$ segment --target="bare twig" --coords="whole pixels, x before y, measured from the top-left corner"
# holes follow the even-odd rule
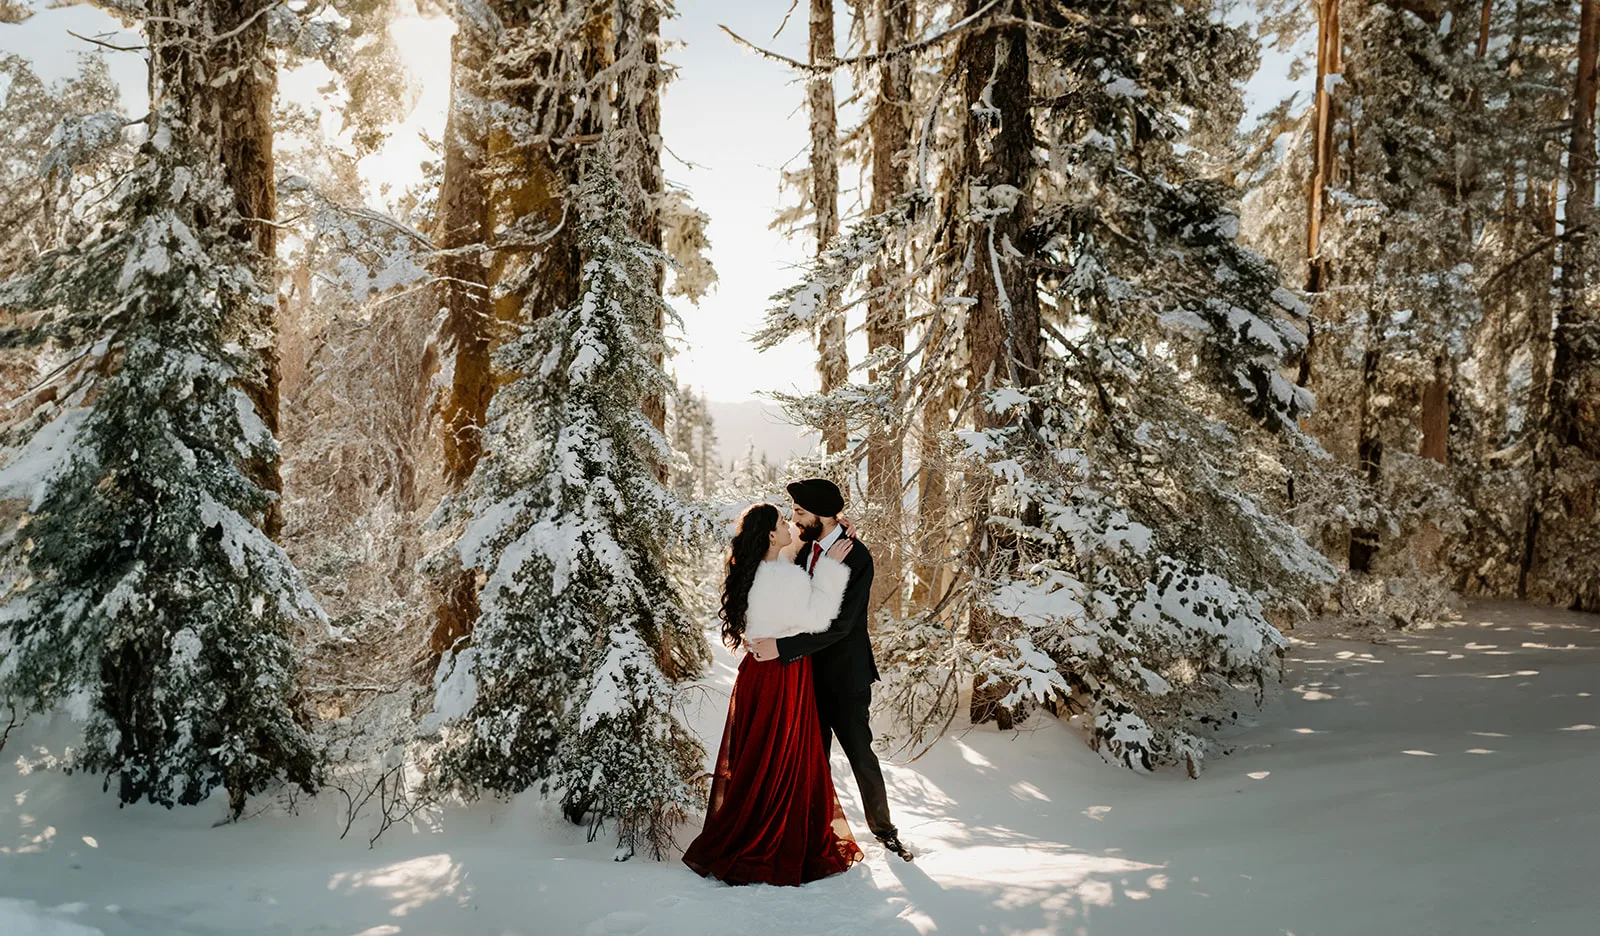
[[[378,803],[378,827],[369,838],[369,848],[373,847],[382,834],[394,825],[408,820],[419,811],[435,804],[437,798],[411,790],[405,779],[405,763],[402,758],[401,762],[380,771],[370,785],[365,781],[359,781],[354,792],[342,785],[334,784],[334,788],[344,796],[347,804],[345,822],[339,838],[344,839],[368,804],[376,798]]]
[[[846,58],[830,57],[816,63],[803,62],[758,46],[745,39],[724,25],[718,24],[720,28],[737,42],[762,56],[812,74],[825,75],[846,67],[872,64],[900,56],[913,54],[942,42],[963,31],[982,18],[997,6],[1001,0],[992,0],[983,7],[939,33],[918,41],[897,47],[893,50]]]
[[[1479,292],[1486,293],[1492,291],[1500,279],[1524,262],[1574,236],[1587,230],[1587,226],[1578,226],[1557,235],[1551,236],[1541,241],[1497,269],[1485,280]]]
[[[19,717],[19,711],[16,707],[14,702],[8,699],[6,704],[10,710],[9,719],[3,730],[0,730],[0,749],[2,751],[11,732],[25,720],[25,716]]]
[[[389,693],[401,688],[405,684],[395,684],[393,685],[331,685],[306,687],[305,691],[310,692],[368,692]]]
[[[675,153],[670,147],[663,143],[663,150],[688,169],[705,168],[709,167],[684,158]]]
[[[243,32],[264,15],[283,3],[283,0],[264,6],[250,17],[231,30],[224,33],[209,37],[209,41],[213,43],[225,41]]]
[[[775,40],[781,33],[795,10],[798,6],[799,0],[793,0],[790,7],[786,12],[779,26],[770,39]]]
[[[77,33],[71,30],[67,30],[68,34],[81,40],[116,51],[127,52],[137,52],[146,50],[147,46],[121,46],[117,45]]]
[[[932,735],[932,740],[926,743],[922,750],[904,762],[895,762],[895,766],[905,766],[915,762],[927,754],[948,731],[954,720],[956,712],[960,710],[960,704],[950,706],[950,713],[939,730]],[[946,692],[955,684],[959,671],[959,667],[953,665],[945,683],[941,688],[935,700],[935,706],[943,699]]]

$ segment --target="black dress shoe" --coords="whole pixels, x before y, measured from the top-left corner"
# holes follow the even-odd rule
[[[908,862],[912,861],[914,857],[913,853],[900,840],[897,834],[893,834],[879,838],[880,842],[886,850],[897,855],[904,860]]]

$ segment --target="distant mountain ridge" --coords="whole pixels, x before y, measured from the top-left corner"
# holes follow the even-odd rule
[[[775,465],[780,465],[796,455],[809,454],[820,441],[819,434],[788,424],[781,408],[770,402],[759,400],[732,402],[709,400],[707,406],[716,431],[718,459],[724,466],[743,455],[748,441],[753,439],[757,450]]]

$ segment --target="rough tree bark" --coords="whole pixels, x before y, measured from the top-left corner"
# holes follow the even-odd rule
[[[1551,386],[1554,405],[1551,412],[1551,433],[1558,445],[1588,448],[1592,455],[1600,439],[1594,432],[1600,425],[1600,403],[1595,367],[1600,358],[1596,353],[1600,338],[1595,310],[1585,302],[1589,277],[1596,162],[1595,115],[1597,96],[1597,59],[1600,55],[1600,1],[1581,0],[1578,68],[1575,82],[1568,155],[1564,231],[1560,254],[1559,302]]]
[[[660,217],[660,197],[664,188],[660,126],[660,90],[661,82],[659,29],[663,11],[658,0],[623,0],[614,5],[615,62],[634,62],[618,76],[613,109],[616,115],[618,147],[617,162],[620,171],[632,177],[623,179],[625,192],[630,193],[635,217],[634,226],[640,240],[660,250],[664,243],[664,232]],[[640,401],[644,414],[658,430],[665,431],[666,399],[664,387]],[[665,291],[665,264],[656,264],[655,287],[658,295]],[[668,482],[669,466],[663,459],[655,465],[659,481]],[[659,335],[666,325],[661,308],[657,308],[654,326]],[[659,367],[665,360],[659,351],[652,356]]]
[[[276,295],[276,195],[274,171],[272,105],[276,89],[276,62],[267,48],[267,10],[276,5],[270,0],[152,0],[145,23],[150,51],[149,87],[153,110],[166,102],[178,106],[190,131],[192,143],[219,160],[243,220],[233,235],[252,244],[257,253],[256,276],[268,295]],[[244,381],[244,389],[275,438],[279,432],[280,367],[277,346],[277,305],[251,303],[248,311],[261,370]],[[277,539],[283,525],[279,497],[283,487],[276,457],[257,461],[247,466],[251,480],[276,496],[259,523],[266,535]]]
[[[888,538],[879,560],[869,603],[873,613],[887,609],[894,618],[900,617],[903,558],[901,511],[903,492],[903,429],[898,425],[879,426],[868,444],[868,504]],[[909,146],[911,113],[911,60],[906,56],[886,58],[879,66],[879,85],[870,120],[872,151],[872,192],[869,210],[875,215],[887,211],[906,190],[907,174],[899,159]],[[869,353],[890,349],[897,357],[904,353],[906,310],[903,245],[891,240],[870,272],[866,326]],[[880,52],[892,52],[910,41],[912,6],[909,0],[877,0],[878,26],[876,45]],[[868,376],[874,383],[884,375],[875,367]],[[900,381],[895,379],[891,390],[898,396]]]
[[[942,598],[951,581],[951,571],[947,561],[952,529],[949,480],[942,438],[952,427],[951,413],[959,404],[959,390],[948,376],[941,375],[927,393],[921,412],[920,435],[918,441],[916,566],[911,598],[913,609],[930,610]],[[950,327],[941,315],[933,321],[926,345],[930,348],[942,348]],[[941,283],[935,287],[933,297],[935,304],[945,296],[945,285]]]
[[[1580,610],[1600,610],[1600,565],[1593,532],[1598,514],[1596,485],[1600,480],[1600,315],[1589,300],[1596,161],[1595,112],[1600,80],[1600,0],[1581,0],[1577,67],[1571,109],[1566,172],[1566,197],[1559,256],[1558,300],[1553,333],[1553,353],[1543,432],[1537,442],[1535,482],[1542,491],[1529,520],[1519,595],[1555,602]]]
[[[981,394],[991,388],[1006,384],[1024,386],[1037,382],[1041,337],[1038,296],[1030,268],[1015,261],[1015,252],[1024,252],[1023,235],[1032,221],[1031,186],[1034,133],[1030,107],[1032,95],[1026,25],[1013,24],[973,33],[963,41],[969,210],[979,210],[990,220],[970,227],[976,255],[970,291],[977,302],[969,309],[965,335],[969,358],[968,389],[981,395],[972,404],[974,427],[984,429],[1006,424],[1010,418],[990,412]],[[1004,728],[1009,727],[1012,715],[997,704],[1005,687],[980,687],[975,680],[970,710],[974,724],[994,719]],[[980,567],[991,565],[1011,550],[979,521],[975,553]],[[969,635],[976,644],[988,641],[996,622],[976,607],[970,616]],[[977,0],[967,0],[967,15],[975,14],[984,5]]]
[[[1318,37],[1315,88],[1313,167],[1307,194],[1307,255],[1308,263],[1306,292],[1318,293],[1327,287],[1328,263],[1321,253],[1321,234],[1326,203],[1327,185],[1331,177],[1335,154],[1333,116],[1334,104],[1325,80],[1328,75],[1342,72],[1342,43],[1339,30],[1339,0],[1319,0]],[[1302,360],[1310,362],[1309,347]],[[1301,379],[1303,384],[1307,375],[1303,373]]]
[[[834,87],[831,72],[811,76],[807,88],[811,136],[810,158],[812,197],[815,214],[816,252],[819,258],[838,232],[837,203],[838,199],[837,130]],[[820,311],[818,327],[818,369],[821,393],[828,394],[844,386],[848,380],[845,320],[840,310],[826,307]],[[832,60],[836,54],[832,0],[811,0],[809,20],[809,57],[812,64]],[[828,454],[843,453],[847,444],[846,427],[839,423],[824,426],[823,437]]]
[[[482,452],[481,430],[494,385],[490,364],[492,319],[483,250],[490,232],[488,195],[483,175],[486,152],[486,102],[484,74],[491,51],[491,38],[474,27],[473,17],[458,15],[458,30],[452,40],[451,99],[444,139],[445,164],[434,240],[442,254],[437,266],[436,301],[443,313],[438,344],[450,365],[450,382],[438,404],[443,448],[443,468],[449,492],[458,492],[470,476]],[[442,585],[428,648],[433,660],[468,633],[478,613],[476,570],[464,570]]]
[[[619,4],[620,17],[617,26],[617,60],[631,53],[639,55],[638,81],[618,81],[619,91],[636,88],[632,98],[617,101],[618,121],[625,143],[634,151],[624,165],[636,165],[639,197],[637,230],[641,240],[660,250],[663,246],[663,232],[659,210],[659,200],[664,187],[660,125],[660,5],[654,0],[644,0],[635,4]],[[666,395],[659,392],[643,400],[644,413],[658,430],[665,430]],[[665,289],[665,269],[657,265],[656,288],[658,295]],[[654,327],[660,332],[665,324],[658,308]],[[667,465],[659,464],[658,472],[665,481]],[[663,364],[661,355],[656,354],[656,364]]]

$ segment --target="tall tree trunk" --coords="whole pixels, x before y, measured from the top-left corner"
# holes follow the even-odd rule
[[[1339,26],[1340,0],[1318,0],[1318,35],[1313,118],[1313,166],[1307,190],[1306,291],[1316,302],[1316,295],[1328,288],[1331,269],[1328,259],[1322,255],[1322,233],[1328,201],[1326,193],[1335,168],[1334,102],[1326,81],[1329,75],[1343,73],[1343,43]],[[1313,378],[1313,364],[1317,341],[1316,320],[1307,324],[1307,343],[1301,354],[1296,380],[1299,385],[1309,387]]]
[[[831,72],[810,77],[807,89],[811,136],[810,159],[813,204],[815,212],[816,253],[819,258],[838,232],[837,203],[838,199],[837,130],[834,87]],[[827,395],[843,387],[849,381],[845,323],[842,311],[831,307],[831,303],[821,310],[818,337],[818,368],[821,392]],[[809,22],[809,58],[812,63],[826,62],[836,57],[832,0],[811,0]],[[841,423],[830,422],[823,430],[824,447],[829,454],[841,454],[847,446],[846,427]]]
[[[1567,191],[1560,264],[1559,295],[1551,390],[1554,406],[1551,412],[1551,433],[1558,446],[1580,446],[1599,456],[1595,448],[1600,442],[1600,402],[1595,367],[1600,361],[1600,318],[1585,300],[1589,277],[1596,162],[1595,115],[1597,95],[1597,55],[1600,51],[1600,0],[1581,0],[1578,68],[1575,83],[1567,166]]]
[[[917,465],[917,522],[915,546],[916,567],[911,599],[913,608],[924,612],[936,605],[948,587],[950,572],[946,559],[952,531],[951,508],[943,442],[945,435],[952,427],[951,412],[959,403],[958,389],[947,375],[940,375],[928,393],[922,408]],[[929,349],[941,349],[950,326],[941,314],[930,327],[934,330],[925,343]],[[936,302],[944,297],[942,284],[934,296]]]
[[[277,342],[275,227],[276,217],[272,108],[276,87],[276,62],[267,48],[266,11],[275,4],[270,0],[149,0],[144,26],[150,51],[149,86],[152,113],[167,111],[170,123],[182,127],[197,156],[221,164],[224,179],[232,191],[241,221],[229,234],[254,248],[254,275],[271,300],[259,303],[255,297],[231,291],[224,297],[249,322],[260,371],[243,379],[244,391],[275,439],[279,432],[280,369]],[[257,522],[267,536],[276,538],[282,530],[281,476],[275,455],[244,466],[255,485],[275,496]],[[229,768],[223,777],[233,815],[241,813],[250,784]],[[111,710],[126,707],[127,699]]]
[[[619,155],[618,167],[636,168],[637,177],[626,189],[637,187],[637,229],[640,240],[660,250],[664,244],[658,204],[664,188],[660,126],[660,31],[661,11],[658,0],[634,0],[617,4],[616,57],[619,62],[630,53],[638,55],[639,64],[617,83],[620,98],[615,104],[624,153]],[[665,430],[666,395],[658,392],[643,400],[643,410],[657,430]],[[658,295],[665,287],[665,268],[658,264],[656,282]],[[659,333],[665,325],[659,308],[654,323]],[[666,479],[667,464],[656,466],[661,479]],[[656,364],[662,364],[661,354],[656,354]]]
[[[570,88],[560,86],[569,61],[576,55],[586,78],[595,76],[612,61],[609,18],[597,16],[585,21],[581,43],[554,42],[534,30],[532,8],[500,1],[489,6],[502,33],[497,37],[480,32],[477,19],[462,12],[454,44],[452,109],[447,126],[445,183],[441,194],[439,244],[448,251],[441,263],[441,303],[446,313],[441,344],[454,359],[451,385],[441,406],[445,438],[445,472],[452,491],[461,489],[482,456],[482,427],[494,392],[507,375],[495,374],[490,361],[503,323],[519,323],[570,305],[578,299],[580,262],[575,218],[567,211],[568,196],[576,186],[578,161],[568,138],[576,114]],[[470,632],[477,615],[477,570],[466,570],[444,585],[430,646],[434,658]],[[599,129],[606,100],[589,100],[577,134],[586,138]],[[531,55],[495,57],[499,50],[542,42]],[[534,124],[549,131],[554,139],[527,132]],[[514,116],[490,117],[497,106]]]
[[[1526,414],[1522,430],[1533,451],[1528,497],[1523,516],[1523,532],[1516,586],[1517,598],[1529,598],[1529,581],[1536,561],[1540,538],[1541,516],[1549,486],[1550,432],[1550,410],[1553,403],[1551,376],[1552,347],[1554,340],[1556,298],[1548,285],[1553,281],[1559,282],[1559,271],[1554,263],[1542,271],[1552,276],[1530,284],[1528,305],[1527,342],[1531,352],[1531,368]],[[1525,196],[1530,214],[1535,218],[1539,232],[1549,238],[1557,238],[1559,226],[1558,183],[1541,184],[1529,177]]]
[[[980,391],[1006,384],[1029,385],[1036,382],[1040,341],[1039,304],[1030,269],[1014,260],[1012,249],[1021,250],[1023,235],[1032,219],[1030,186],[1034,133],[1030,109],[1031,91],[1026,28],[1017,24],[981,33],[971,43],[966,79],[970,179],[969,197],[993,217],[992,227],[975,226],[976,258],[973,280],[976,303],[968,313],[966,335],[969,353],[968,387]],[[1003,423],[980,401],[974,403],[974,420],[979,429]],[[1001,191],[1014,190],[1015,203],[1007,209]],[[968,0],[969,16],[983,6],[975,0]],[[985,100],[993,102],[993,112],[986,110]]]
[[[702,498],[710,498],[715,490],[715,475],[717,462],[715,448],[717,441],[707,396],[702,392],[697,408],[699,453],[698,476],[700,480],[700,489],[699,493]]]
[[[1530,519],[1527,554],[1519,592],[1529,594],[1529,577],[1539,578],[1536,596],[1582,610],[1600,610],[1600,563],[1594,530],[1599,514],[1595,482],[1600,479],[1600,317],[1589,298],[1596,160],[1595,113],[1600,80],[1600,0],[1581,0],[1577,72],[1574,87],[1567,163],[1565,211],[1559,261],[1560,270],[1545,432],[1539,440],[1536,481],[1543,488],[1537,510]]]
[[[1378,392],[1379,371],[1382,355],[1378,346],[1381,339],[1380,311],[1374,306],[1369,309],[1366,326],[1363,333],[1365,350],[1363,356],[1357,412],[1357,471],[1369,486],[1376,490],[1381,480],[1384,444],[1380,434],[1377,415],[1373,412],[1373,398]],[[1347,559],[1348,568],[1353,571],[1370,572],[1379,547],[1378,533],[1371,529],[1352,528]]]
[[[900,617],[903,558],[901,511],[903,492],[903,428],[898,424],[878,426],[868,444],[868,503],[887,539],[877,570],[869,603],[874,613],[887,609],[894,618]],[[879,69],[879,88],[870,119],[872,147],[872,190],[870,210],[874,215],[886,212],[906,189],[907,173],[898,161],[910,142],[911,102],[911,59],[905,55],[883,59]],[[870,291],[866,322],[869,353],[891,349],[897,358],[904,353],[906,308],[904,245],[891,240],[869,274]],[[876,44],[880,53],[891,53],[909,43],[912,28],[910,0],[878,0],[878,33]],[[868,378],[875,382],[884,375],[874,367]],[[900,380],[894,379],[891,391],[899,395]]]
[[[163,105],[176,106],[184,116],[193,144],[220,163],[243,221],[233,234],[256,248],[256,278],[269,295],[276,295],[276,196],[274,168],[272,106],[276,88],[276,61],[266,47],[268,0],[194,0],[152,0],[146,24],[151,52],[149,83],[152,110]],[[280,365],[277,344],[277,305],[253,303],[248,311],[261,372],[244,379],[244,390],[274,438],[279,432]],[[268,537],[278,538],[282,527],[281,496],[282,484],[278,460],[274,458],[257,460],[246,467],[252,482],[275,496],[259,524]]]
[[[968,389],[978,395],[972,402],[973,422],[978,430],[1008,424],[1015,418],[990,412],[984,392],[1000,385],[1026,386],[1037,382],[1041,335],[1038,298],[1032,271],[1014,259],[1024,248],[1023,235],[1032,220],[1031,183],[1034,134],[1030,108],[1032,95],[1026,26],[1009,25],[972,34],[963,42],[964,52],[969,210],[989,219],[972,225],[975,260],[971,286],[976,303],[969,309],[965,335],[969,358]],[[970,711],[974,723],[997,720],[1003,729],[1010,726],[1011,715],[997,704],[1006,687],[980,687],[975,680]],[[1014,550],[1017,543],[1002,543],[979,519],[975,553],[981,567],[1007,561],[1003,555]],[[968,626],[972,641],[981,644],[990,639],[995,623],[989,614],[975,607]],[[967,11],[970,16],[983,7],[979,0],[968,0]]]
[[[488,56],[487,39],[473,28],[465,16],[452,40],[452,96],[444,137],[444,172],[434,239],[444,256],[438,263],[436,300],[444,316],[441,328],[441,345],[451,363],[451,382],[440,403],[445,477],[451,491],[458,491],[473,471],[481,452],[481,430],[493,386],[489,363],[491,315],[486,270],[482,261],[489,231],[489,208],[483,174],[486,145],[483,71]]]
[[[1339,0],[1319,0],[1318,37],[1315,88],[1313,167],[1307,194],[1307,293],[1319,293],[1327,286],[1327,261],[1321,254],[1321,235],[1327,199],[1326,193],[1334,162],[1333,103],[1331,93],[1326,84],[1327,75],[1342,72],[1342,43],[1339,27]],[[1310,356],[1308,348],[1304,360],[1309,362]]]
[[[1419,454],[1442,464],[1449,463],[1448,450],[1450,372],[1446,355],[1441,352],[1435,358],[1433,379],[1425,386],[1421,401],[1421,420],[1422,438]]]
[[[443,312],[439,343],[449,365],[450,382],[438,404],[443,445],[443,467],[448,491],[458,493],[472,473],[482,452],[481,432],[495,384],[490,364],[492,320],[487,271],[482,260],[490,231],[489,206],[483,171],[487,151],[485,75],[492,39],[475,28],[474,17],[457,14],[458,29],[452,40],[451,99],[444,138],[445,164],[434,240],[443,254],[437,265],[436,302]],[[478,613],[476,570],[464,569],[442,584],[429,643],[430,659],[435,659],[470,632]]]
[[[1451,371],[1450,360],[1446,352],[1437,352],[1434,362],[1434,377],[1423,389],[1420,408],[1421,436],[1419,455],[1442,464],[1449,464],[1449,447]],[[1449,571],[1448,556],[1444,554],[1444,533],[1432,519],[1422,521],[1417,534],[1413,556],[1419,570],[1428,575],[1443,576]]]

